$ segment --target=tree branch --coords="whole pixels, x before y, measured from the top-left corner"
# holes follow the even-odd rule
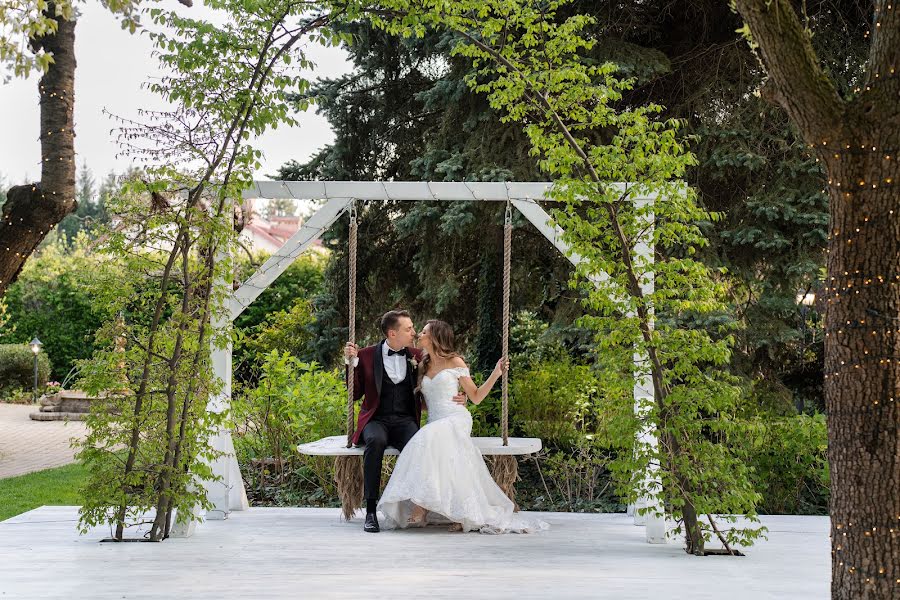
[[[826,76],[812,47],[810,40],[789,0],[735,0],[735,6],[752,33],[753,40],[758,46],[758,54],[770,78],[763,95],[775,101],[785,109],[790,117],[798,126],[804,139],[810,144],[819,144],[842,133],[837,128],[842,121],[845,104],[839,96],[832,81]]]
[[[867,67],[867,83],[872,84],[889,74],[897,74],[900,70],[900,4],[893,0],[876,0],[872,26],[870,33],[872,39]]]

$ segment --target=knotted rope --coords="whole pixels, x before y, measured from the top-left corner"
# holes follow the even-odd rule
[[[512,205],[507,201],[505,217],[504,238],[503,273],[502,342],[502,356],[504,363],[508,360],[509,352],[510,299],[511,244],[512,234]],[[508,446],[508,437],[509,433],[508,420],[508,369],[504,369],[502,375],[502,407],[501,428],[504,446]]]
[[[349,232],[349,283],[348,287],[349,299],[348,303],[349,323],[348,341],[355,344],[356,287],[357,255],[357,237],[358,227],[355,201],[350,205],[349,214],[350,221]],[[350,361],[347,371],[347,388],[348,392],[347,403],[347,448],[352,447],[352,438],[355,432],[354,374],[355,370],[354,361]]]
[[[510,294],[511,251],[512,229],[512,206],[508,200],[506,208],[504,231],[502,331],[502,358],[504,362],[508,361],[509,354]],[[518,472],[518,463],[514,455],[497,455],[491,462],[491,474],[497,484],[514,504],[514,510],[518,512],[519,508],[515,500],[515,482],[519,479]],[[503,446],[508,446],[509,430],[508,418],[509,404],[508,381],[509,377],[508,370],[504,369],[502,376],[502,404],[501,427]]]
[[[342,505],[342,516],[348,522],[353,516],[357,507],[361,506],[364,492],[364,487],[361,456],[337,456],[335,463],[334,479]],[[350,219],[348,256],[349,262],[349,309],[349,342],[355,343],[356,285],[357,255],[357,214],[355,200],[348,210]],[[346,448],[351,448],[356,423],[355,414],[354,387],[355,366],[351,360],[347,370],[347,444]]]

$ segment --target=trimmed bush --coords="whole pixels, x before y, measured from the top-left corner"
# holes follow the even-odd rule
[[[0,401],[14,394],[18,396],[21,390],[31,390],[34,382],[34,355],[27,344],[0,344]],[[49,380],[51,365],[49,358],[45,352],[41,352],[38,356],[38,387],[42,388]]]

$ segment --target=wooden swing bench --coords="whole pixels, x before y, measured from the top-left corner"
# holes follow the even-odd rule
[[[491,456],[504,455],[526,455],[535,453],[541,450],[543,444],[539,438],[508,438],[508,444],[503,446],[503,439],[499,437],[473,437],[472,440],[483,455]],[[297,449],[301,454],[313,456],[363,456],[365,446],[347,447],[347,438],[344,434],[326,437],[316,441],[298,445]],[[399,455],[398,449],[388,446],[385,451],[385,455]]]

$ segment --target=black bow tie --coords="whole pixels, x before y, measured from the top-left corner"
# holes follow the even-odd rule
[[[396,354],[398,355],[407,356],[408,354],[407,349],[405,348],[396,351],[389,348],[388,351],[388,356],[392,356]]]

